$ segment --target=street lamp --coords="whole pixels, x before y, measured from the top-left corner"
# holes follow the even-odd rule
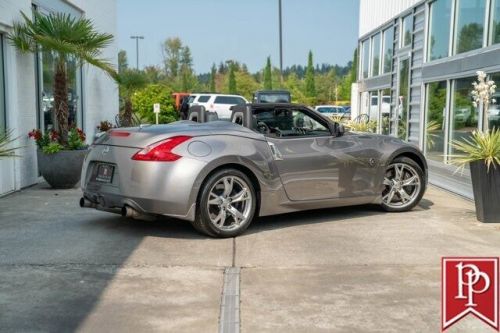
[[[280,82],[282,88],[283,86],[283,61],[282,42],[282,0],[278,0],[279,2],[279,50],[280,56],[279,54],[280,60]]]
[[[132,36],[129,38],[137,40],[136,41],[136,68],[138,71],[139,67],[139,39],[144,39],[144,37],[142,36]]]

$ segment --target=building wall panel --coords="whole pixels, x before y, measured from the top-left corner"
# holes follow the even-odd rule
[[[370,0],[360,0],[359,32],[359,36],[362,36],[398,15],[402,12],[412,7],[421,0],[384,0],[380,1]]]

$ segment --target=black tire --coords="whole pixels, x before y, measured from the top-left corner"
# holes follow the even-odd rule
[[[405,157],[397,157],[392,161],[388,167],[388,171],[394,163],[400,163],[406,165],[415,170],[417,175],[419,179],[420,186],[412,201],[406,205],[400,207],[396,207],[387,205],[382,199],[381,206],[385,211],[392,212],[403,212],[408,211],[414,208],[421,200],[425,192],[426,188],[426,181],[424,173],[420,165],[413,160],[409,158]],[[385,187],[383,191],[387,191],[387,187]]]
[[[244,232],[248,227],[253,219],[255,213],[257,196],[253,184],[246,174],[236,169],[221,169],[208,177],[204,182],[201,188],[196,207],[196,214],[195,219],[192,223],[193,227],[199,232],[212,237],[223,238],[234,237]],[[237,178],[244,182],[248,189],[252,198],[247,219],[233,230],[223,230],[212,223],[210,216],[209,208],[207,206],[211,189],[223,178],[228,176],[238,177]]]

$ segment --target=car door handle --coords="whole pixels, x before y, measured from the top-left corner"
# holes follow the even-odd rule
[[[270,142],[268,142],[268,144],[270,147],[274,160],[283,160],[283,157],[281,153],[278,149],[274,143]]]

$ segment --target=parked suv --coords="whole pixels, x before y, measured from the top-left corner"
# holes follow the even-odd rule
[[[234,105],[245,104],[249,102],[243,97],[238,95],[211,94],[210,94],[197,94],[191,105],[203,105],[208,112],[216,112],[218,119],[230,119],[232,111],[231,112],[230,107]]]

